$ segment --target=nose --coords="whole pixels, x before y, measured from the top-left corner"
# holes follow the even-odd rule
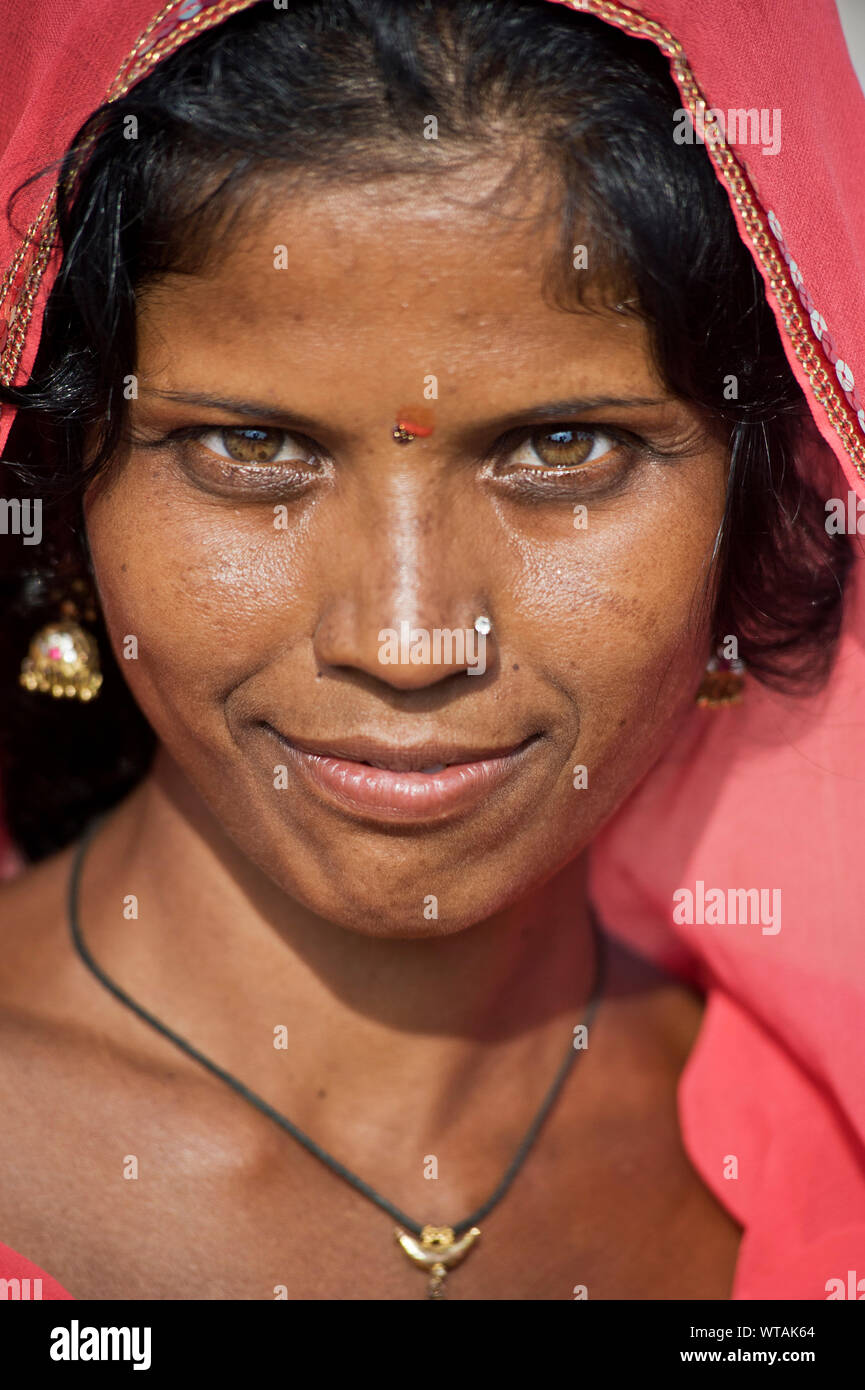
[[[411,485],[392,488],[387,499],[354,511],[355,534],[334,567],[323,601],[313,641],[317,666],[361,672],[400,691],[422,690],[458,675],[482,676],[492,663],[491,607],[480,568],[478,546],[466,508],[441,489]]]

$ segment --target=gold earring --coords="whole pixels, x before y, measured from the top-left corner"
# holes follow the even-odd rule
[[[100,669],[98,646],[93,636],[80,625],[79,619],[95,621],[96,613],[87,583],[79,579],[71,586],[80,595],[79,599],[65,599],[60,606],[60,619],[41,627],[32,638],[27,655],[21,663],[19,682],[26,690],[49,693],[56,698],[74,698],[87,703],[98,695],[103,679]]]
[[[696,696],[696,702],[699,707],[717,708],[741,704],[743,700],[745,663],[737,658],[723,658],[719,661],[718,655],[713,655],[709,660]]]

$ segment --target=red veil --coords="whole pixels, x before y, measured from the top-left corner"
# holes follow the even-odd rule
[[[608,928],[669,966],[699,979],[710,994],[703,1026],[679,1086],[680,1123],[689,1153],[708,1185],[745,1228],[733,1298],[865,1297],[865,932],[858,915],[865,898],[865,855],[857,838],[865,784],[865,593],[857,554],[837,664],[826,690],[806,701],[788,701],[748,681],[744,705],[719,711],[696,709],[674,743],[596,840],[591,853],[593,898]],[[699,7],[690,0],[649,0],[627,7],[609,0],[550,0],[590,14],[660,47],[727,194],[743,240],[760,268],[792,369],[805,392],[822,441],[799,460],[829,497],[854,506],[865,494],[865,198],[860,163],[865,130],[865,104],[847,53],[833,0],[791,6],[781,0],[720,0]],[[63,151],[85,117],[108,97],[121,95],[164,55],[254,0],[175,0],[157,12],[154,0],[42,0],[36,24],[32,6],[7,0],[0,17],[0,43],[7,71],[0,114],[0,197]],[[24,381],[35,357],[45,301],[55,267],[48,254],[53,202],[44,181],[29,189],[16,217],[17,232],[0,223],[0,375]],[[688,926],[674,920],[679,889],[703,901],[714,889],[780,891],[780,928],[714,922],[708,910]],[[6,1276],[41,1272],[7,1251]],[[5,406],[0,417],[1,449],[15,413]],[[706,110],[721,112],[713,143]],[[749,112],[767,123],[755,141]],[[42,1296],[65,1296],[49,1282]]]

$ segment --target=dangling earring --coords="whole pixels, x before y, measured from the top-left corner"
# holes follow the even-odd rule
[[[725,658],[719,649],[709,660],[696,696],[696,704],[701,707],[717,708],[727,706],[741,704],[743,700],[745,664],[738,658]]]
[[[64,600],[60,605],[61,618],[40,628],[31,640],[28,655],[22,660],[19,681],[26,690],[49,693],[56,698],[75,698],[85,703],[97,697],[102,683],[97,642],[80,624],[79,619],[93,623],[97,618],[92,594],[86,581],[78,579],[71,585],[79,598]]]

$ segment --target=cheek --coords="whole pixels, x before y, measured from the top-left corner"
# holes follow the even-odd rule
[[[719,460],[704,468],[696,487],[676,478],[668,488],[647,489],[636,501],[606,509],[589,509],[585,528],[559,528],[554,535],[511,536],[521,562],[513,593],[518,595],[521,649],[526,660],[568,693],[579,715],[579,745],[596,764],[606,758],[636,765],[651,756],[694,695],[711,640],[711,557],[724,506],[723,460]]]
[[[276,531],[269,516],[223,505],[215,507],[160,476],[157,486],[147,487],[141,473],[131,468],[110,493],[88,502],[86,509],[88,536],[104,616],[112,647],[131,691],[158,732],[170,745],[180,727],[204,731],[208,723],[224,733],[223,700],[257,669],[311,628],[310,598],[300,559],[304,548],[302,532]],[[138,655],[129,657],[129,639],[134,637]]]

